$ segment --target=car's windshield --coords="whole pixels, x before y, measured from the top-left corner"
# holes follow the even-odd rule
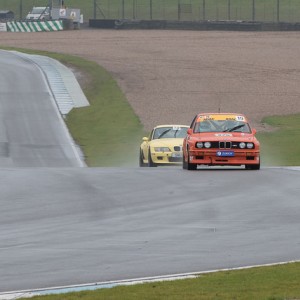
[[[251,132],[248,123],[242,121],[230,120],[202,120],[204,121],[197,122],[195,125],[194,132],[198,133],[209,132],[238,132],[249,133]]]
[[[153,133],[153,138],[151,139],[170,138],[184,138],[186,135],[188,127],[173,126],[169,126],[171,127],[160,127],[155,129]]]

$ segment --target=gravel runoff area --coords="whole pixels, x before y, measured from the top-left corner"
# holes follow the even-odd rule
[[[300,32],[244,32],[153,30],[126,30],[82,29],[70,31],[35,33],[20,33],[0,32],[0,45],[51,51],[76,55],[95,61],[109,71],[118,82],[134,110],[147,130],[158,124],[189,124],[197,112],[235,112],[247,114],[252,124],[259,130],[268,130],[267,125],[260,123],[263,117],[268,115],[300,113]]]

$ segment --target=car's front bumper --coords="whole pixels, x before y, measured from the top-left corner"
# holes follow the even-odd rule
[[[182,152],[178,152],[180,151],[176,152],[153,152],[151,155],[151,156],[153,163],[158,164],[182,164]]]
[[[204,165],[256,165],[260,163],[260,155],[259,151],[226,151],[222,152],[218,150],[214,149],[215,150],[205,150],[199,151],[197,150],[189,152],[189,162],[193,164]],[[224,156],[220,155],[224,153]]]

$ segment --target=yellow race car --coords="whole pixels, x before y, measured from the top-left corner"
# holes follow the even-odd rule
[[[139,162],[139,167],[155,167],[159,165],[182,164],[182,150],[183,140],[187,133],[189,126],[183,125],[159,125],[154,128],[150,133],[149,137],[143,137],[143,141],[140,147]]]

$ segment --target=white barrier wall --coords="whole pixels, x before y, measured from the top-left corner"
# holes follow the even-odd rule
[[[0,23],[0,32],[8,31],[7,30],[7,28],[6,23]]]

